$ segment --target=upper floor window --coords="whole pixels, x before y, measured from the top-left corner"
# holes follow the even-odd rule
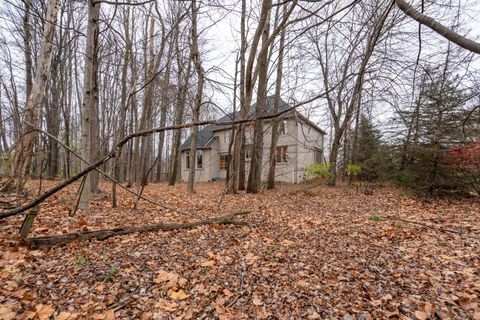
[[[279,135],[280,133],[282,135],[287,134],[287,121],[285,120],[281,121],[280,121],[278,125],[278,129]]]
[[[224,133],[224,143],[230,143],[232,138],[231,131],[229,130],[225,130]]]
[[[288,147],[286,146],[278,146],[276,152],[276,162],[278,163],[287,162],[288,151],[287,150]]]

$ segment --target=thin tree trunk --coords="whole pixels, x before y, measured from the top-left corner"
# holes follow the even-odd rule
[[[26,92],[26,96],[29,97],[32,89],[32,54],[31,49],[32,39],[30,29],[30,5],[31,0],[24,0],[24,16],[23,20],[24,40],[24,54],[25,58]]]
[[[196,0],[192,0],[192,10],[191,49],[191,56],[197,75],[197,90],[195,96],[193,111],[193,122],[198,122],[200,114],[200,109],[202,102],[204,79],[204,72],[198,45],[197,17],[198,11]],[[187,185],[187,193],[194,193],[195,172],[197,159],[197,144],[198,126],[192,126],[192,138],[190,154],[190,168]]]
[[[267,180],[267,189],[275,189],[276,160],[276,152],[278,139],[279,135],[278,128],[278,120],[274,119],[272,122],[272,129],[270,150],[269,159],[269,168]],[[276,80],[275,94],[274,103],[274,108],[273,112],[274,114],[278,113],[281,97],[281,88],[283,72],[283,58],[285,46],[285,35],[286,31],[285,28],[281,31],[280,38],[277,69]],[[283,9],[284,16],[287,12],[287,5],[284,4]]]
[[[166,126],[167,117],[167,113],[169,102],[170,73],[171,69],[171,64],[172,46],[170,46],[168,53],[168,59],[165,74],[164,80],[162,86],[162,91],[160,117],[160,127]],[[156,181],[160,181],[162,172],[162,155],[164,147],[165,137],[165,133],[161,132],[159,135],[157,169]]]
[[[254,124],[254,134],[252,150],[252,156],[250,164],[249,176],[247,184],[247,192],[252,193],[257,193],[261,191],[261,184],[263,160],[263,147],[264,143],[263,139],[264,135],[263,124],[263,120],[257,120]],[[258,117],[262,117],[267,109],[268,99],[267,101],[268,71],[268,49],[264,46],[268,39],[270,30],[270,10],[268,10],[265,26],[262,33],[262,43],[263,47],[259,55],[257,63],[259,64],[258,86],[258,90],[255,114]],[[271,0],[267,0],[268,9],[271,7]]]
[[[182,129],[175,129],[174,133],[171,156],[171,167],[169,181],[169,185],[173,186],[177,180],[178,176],[178,172],[181,168],[180,164],[181,156],[180,150],[181,144],[181,137]],[[192,63],[189,59],[187,70],[184,76],[184,83],[179,86],[177,94],[177,104],[175,112],[175,125],[180,125],[183,121],[184,112],[185,108],[186,100],[188,89],[188,81],[190,77]],[[176,45],[177,55],[178,75],[177,79],[182,79],[182,59],[179,46],[177,40]]]
[[[91,128],[96,124],[95,118],[96,104],[98,101],[98,93],[98,61],[97,52],[98,46],[98,34],[99,30],[98,25],[100,8],[100,4],[93,1],[95,0],[89,0],[88,5],[88,16],[87,35],[85,55],[85,63],[83,97],[81,127],[82,157],[89,160],[93,163],[94,153],[95,149],[93,140],[95,137],[93,133],[95,129]],[[91,172],[86,176],[84,186],[80,195],[79,208],[83,210],[88,209],[91,199],[91,192],[96,180]],[[81,162],[81,170],[84,170],[88,165]]]
[[[131,48],[130,31],[129,29],[130,9],[128,6],[125,10],[124,24],[126,45],[125,48],[124,59],[122,67],[121,84],[121,94],[120,111],[118,129],[117,127],[118,132],[115,137],[115,140],[114,144],[121,140],[125,137],[126,123],[126,118],[128,106],[127,88],[128,66],[130,60]],[[114,178],[121,182],[121,171],[122,149],[119,149],[118,153],[115,158],[114,166]],[[112,181],[112,207],[116,208],[117,204],[116,183]]]
[[[43,38],[41,52],[38,59],[37,68],[35,78],[25,109],[25,116],[22,128],[22,133],[19,139],[16,143],[14,159],[9,181],[6,182],[4,188],[10,190],[15,187],[19,193],[23,188],[31,161],[31,154],[33,150],[33,144],[37,136],[36,132],[32,130],[32,126],[36,126],[39,121],[41,106],[43,102],[47,85],[53,47],[53,37],[54,37],[58,11],[59,7],[59,0],[50,0],[47,9],[46,21],[44,25]]]

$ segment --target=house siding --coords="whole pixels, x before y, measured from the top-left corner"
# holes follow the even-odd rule
[[[299,181],[304,181],[306,178],[306,169],[308,165],[315,163],[315,150],[321,150],[322,154],[322,163],[323,161],[323,134],[317,130],[313,127],[301,121],[298,125],[298,167],[298,177]]]

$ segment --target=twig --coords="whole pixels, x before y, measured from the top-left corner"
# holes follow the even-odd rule
[[[437,227],[424,223],[416,221],[408,220],[396,217],[386,216],[382,216],[382,218],[390,220],[399,221],[407,223],[415,224],[423,226],[433,230],[437,230],[443,232],[452,233],[462,235],[466,235],[467,233],[441,227]],[[480,239],[479,237],[472,236],[474,237],[472,238]]]

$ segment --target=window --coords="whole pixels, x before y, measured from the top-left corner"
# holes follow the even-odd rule
[[[246,160],[250,160],[252,157],[252,145],[245,145],[244,151],[245,153],[245,158]]]
[[[279,134],[283,134],[281,135],[287,134],[287,121],[283,120],[285,121],[280,121],[278,125],[278,130]]]
[[[224,142],[226,143],[230,143],[231,141],[231,132],[230,130],[226,130],[225,132],[224,130]]]
[[[201,169],[203,166],[203,156],[201,151],[197,151],[197,157],[196,168],[197,168]],[[186,154],[186,169],[190,169],[190,151],[187,151]]]
[[[278,148],[277,146],[276,159],[277,157],[276,162],[278,163],[287,162],[287,146],[279,146]]]
[[[228,154],[224,154],[219,156],[219,169],[222,170],[226,170],[228,166],[230,157],[229,156]]]
[[[198,151],[197,154],[197,160],[196,167],[200,169],[203,167],[203,155],[201,151]]]

